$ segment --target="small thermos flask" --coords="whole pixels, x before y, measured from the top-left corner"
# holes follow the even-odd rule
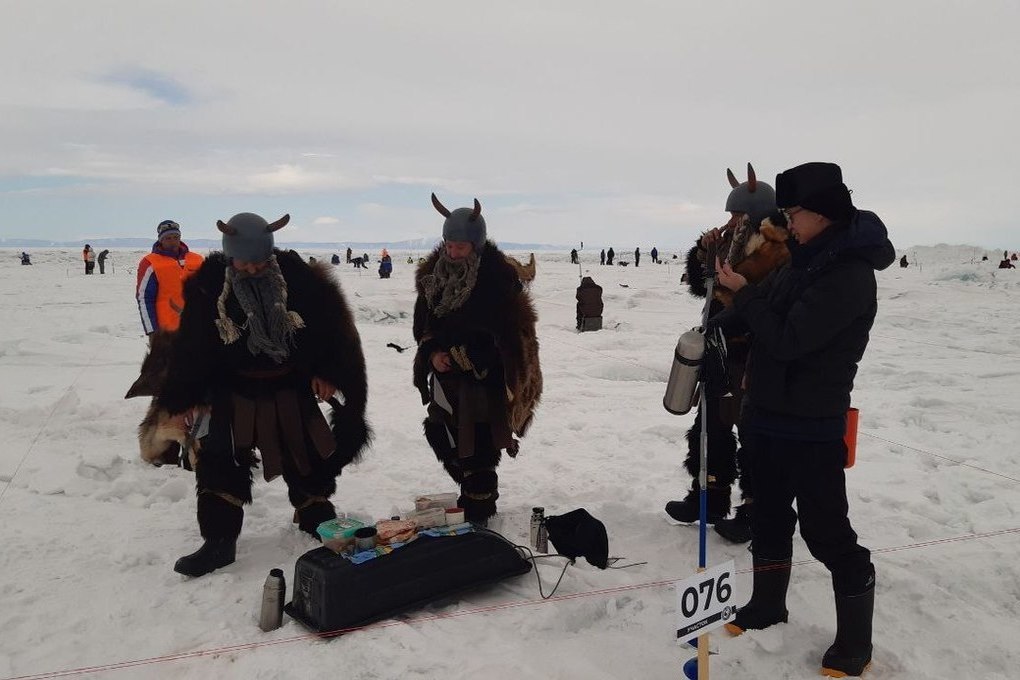
[[[545,524],[544,507],[534,507],[531,519],[530,530],[530,538],[531,546],[537,551],[545,554],[548,550],[547,530]]]
[[[263,592],[259,626],[262,630],[267,632],[279,628],[282,624],[282,619],[285,594],[285,579],[281,569],[273,568],[266,580]]]

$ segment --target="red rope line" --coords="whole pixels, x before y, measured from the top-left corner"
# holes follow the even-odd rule
[[[0,680],[45,680],[141,666],[223,654],[303,641],[311,641],[331,638],[359,630],[379,629],[393,626],[415,624],[562,601],[672,585],[685,579],[679,578],[625,585],[552,597],[547,599],[533,599],[476,607],[453,612],[419,616],[403,620],[392,620],[320,633],[308,633],[280,639],[236,644],[220,647],[92,666],[4,678]],[[871,549],[872,554],[881,554],[1020,533],[1020,527],[965,535],[883,548]],[[794,562],[791,566],[800,566],[818,563],[818,560],[810,559]],[[754,572],[753,567],[736,571],[741,574]],[[759,568],[765,570],[776,567]]]

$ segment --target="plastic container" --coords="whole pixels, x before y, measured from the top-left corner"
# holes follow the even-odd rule
[[[845,468],[849,469],[854,465],[856,457],[856,452],[859,417],[859,409],[851,407],[848,410],[846,418],[846,430],[844,440],[847,450],[847,454]]]
[[[445,509],[457,507],[457,502],[458,494],[454,493],[435,493],[418,496],[415,500],[415,508],[417,511],[426,510],[430,508],[441,508]]]
[[[445,524],[450,526],[460,524],[465,521],[465,512],[463,508],[456,507],[458,508],[450,508],[445,510]]]
[[[333,519],[325,521],[318,526],[316,531],[323,541],[331,540],[337,538],[349,538],[353,537],[356,530],[365,526],[366,523],[352,517],[338,517]]]

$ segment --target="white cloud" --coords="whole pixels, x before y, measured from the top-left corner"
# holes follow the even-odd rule
[[[331,225],[338,224],[342,221],[336,217],[328,216],[322,216],[315,218],[311,223],[316,226]]]

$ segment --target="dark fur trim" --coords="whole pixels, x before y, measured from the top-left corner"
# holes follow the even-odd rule
[[[206,539],[236,538],[240,534],[243,522],[243,509],[228,502],[215,494],[201,493],[197,499],[197,517],[201,535]]]
[[[707,474],[715,478],[714,485],[727,488],[737,479],[737,441],[733,431],[710,417],[708,440]],[[688,452],[683,465],[695,481],[700,473],[700,441],[701,431],[699,414],[694,424],[687,432]]]
[[[687,278],[687,282],[690,293],[696,297],[703,298],[707,295],[707,287],[705,277],[703,254],[696,245],[688,251],[685,262]]]

